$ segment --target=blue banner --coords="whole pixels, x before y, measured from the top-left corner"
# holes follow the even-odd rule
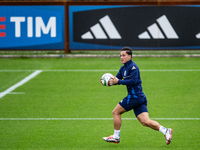
[[[56,49],[65,49],[65,6],[0,6],[0,49],[47,49],[51,50]]]

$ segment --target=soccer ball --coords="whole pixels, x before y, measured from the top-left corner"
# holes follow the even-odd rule
[[[110,73],[105,73],[101,78],[101,83],[105,86],[111,86],[111,79],[112,81],[111,76],[114,76]]]

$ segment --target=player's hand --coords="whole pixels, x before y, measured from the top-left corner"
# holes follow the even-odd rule
[[[111,79],[110,83],[111,81],[111,85],[114,85],[118,83],[119,79],[117,77],[113,76],[111,76],[112,81]]]
[[[105,85],[101,82],[102,78],[100,78],[100,82],[103,86]]]

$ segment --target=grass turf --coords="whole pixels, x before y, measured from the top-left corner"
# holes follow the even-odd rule
[[[11,92],[21,92],[18,94],[8,94],[0,99],[0,118],[8,118],[8,120],[0,119],[0,149],[81,149],[85,150],[92,149],[149,149],[153,150],[168,149],[200,149],[200,141],[199,137],[200,131],[199,126],[200,120],[155,120],[165,127],[171,127],[174,131],[172,143],[167,146],[164,138],[161,133],[142,126],[137,120],[123,120],[121,130],[121,140],[120,144],[112,144],[104,142],[102,136],[108,136],[113,133],[113,127],[112,120],[18,120],[9,120],[9,118],[112,118],[112,111],[116,104],[127,94],[125,86],[120,85],[111,87],[105,87],[101,85],[99,79],[106,70],[115,75],[121,64],[119,58],[75,58],[39,59],[0,59],[0,92],[2,92],[23,79],[36,70],[44,70],[40,74],[21,86]],[[200,93],[200,78],[199,71],[188,71],[192,69],[199,70],[200,58],[135,58],[132,60],[137,63],[141,71],[141,75],[143,88],[148,100],[148,107],[150,118],[200,118],[200,105],[199,101]],[[122,115],[122,118],[135,118],[134,113],[131,111]],[[103,70],[101,71],[65,71],[67,70]],[[171,71],[157,71],[166,69]],[[182,71],[177,71],[177,69],[182,69]]]

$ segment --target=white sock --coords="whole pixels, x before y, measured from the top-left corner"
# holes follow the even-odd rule
[[[165,135],[167,129],[165,127],[161,126],[159,129],[159,131],[163,133]]]
[[[120,137],[120,130],[115,130],[114,128],[114,133],[113,137],[117,139],[121,138]]]

